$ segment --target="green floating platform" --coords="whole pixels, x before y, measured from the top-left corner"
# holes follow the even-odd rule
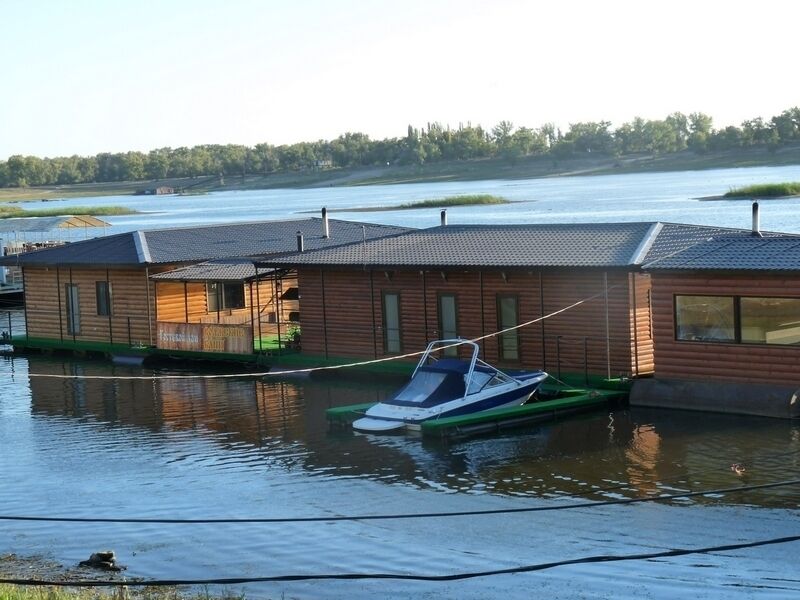
[[[494,431],[530,423],[552,420],[570,414],[592,410],[609,404],[627,399],[628,393],[624,390],[553,388],[544,388],[545,393],[557,397],[514,407],[496,409],[473,414],[435,419],[422,423],[421,431],[424,436],[455,438]],[[374,403],[367,403],[333,408],[327,410],[327,418],[332,425],[347,425],[361,416]]]

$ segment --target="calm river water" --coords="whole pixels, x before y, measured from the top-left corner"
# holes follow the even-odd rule
[[[721,194],[733,187],[756,183],[800,180],[800,166],[788,166],[659,173],[440,183],[401,184],[372,186],[211,193],[204,196],[117,197],[81,198],[47,203],[48,208],[53,206],[120,205],[142,212],[136,215],[106,218],[114,225],[108,232],[136,229],[194,225],[221,222],[298,218],[318,211],[323,205],[334,211],[346,208],[387,206],[463,194],[486,193],[499,195],[515,202],[511,205],[449,208],[448,213],[450,223],[532,223],[640,221],[655,220],[750,228],[749,201],[700,201],[696,198]],[[439,209],[369,212],[359,211],[333,212],[334,217],[406,226],[425,227],[439,225]],[[800,232],[800,198],[763,202],[762,228],[781,231]]]
[[[410,437],[375,437],[328,429],[323,412],[327,407],[379,400],[398,386],[397,379],[305,378],[266,379],[106,381],[38,378],[40,374],[154,375],[177,372],[113,365],[100,361],[33,356],[0,358],[0,515],[197,518],[296,517],[429,512],[561,505],[571,501],[628,498],[789,480],[800,474],[800,425],[787,421],[640,409],[616,409],[447,444]],[[688,500],[498,515],[386,521],[349,521],[328,523],[163,525],[0,522],[0,553],[40,554],[71,567],[99,549],[113,548],[133,578],[192,578],[381,572],[434,575],[488,570],[607,554],[631,554],[739,543],[800,534],[800,485],[767,490],[702,496]],[[800,167],[539,180],[233,193],[188,198],[102,199],[164,212],[111,219],[117,229],[289,216],[305,209],[386,204],[466,192],[486,191],[525,201],[504,208],[451,209],[451,222],[496,221],[669,220],[749,227],[748,203],[691,201],[741,183],[800,178]],[[800,596],[795,543],[671,558],[564,566],[537,572],[443,583],[398,581],[317,581],[250,585],[243,588],[252,598],[677,598],[791,598]],[[798,201],[776,201],[765,204],[763,227],[800,232]],[[345,217],[414,225],[436,224],[436,210],[349,214]],[[744,463],[746,474],[737,477],[730,464]]]

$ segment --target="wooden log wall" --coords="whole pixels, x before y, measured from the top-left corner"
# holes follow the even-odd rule
[[[189,282],[154,282],[156,287],[157,299],[158,320],[169,322],[198,322],[201,317],[207,314],[207,299],[205,283]]]
[[[633,359],[633,375],[651,375],[655,369],[652,314],[651,305],[652,301],[651,280],[648,274],[635,273],[630,275],[632,281],[631,288],[631,317],[632,325],[631,352]]]
[[[652,342],[647,327],[647,304],[640,303],[633,312],[633,280],[627,272],[608,272],[608,318],[610,342],[606,343],[606,308],[604,272],[591,270],[550,272],[446,271],[370,271],[303,269],[299,271],[304,353],[333,356],[384,357],[382,293],[391,292],[400,294],[402,353],[419,351],[429,340],[439,338],[438,297],[442,292],[456,294],[458,335],[465,338],[476,338],[500,330],[497,312],[497,295],[516,295],[520,323],[530,321],[591,296],[595,298],[569,311],[519,330],[520,362],[505,362],[506,366],[547,369],[555,374],[559,357],[563,372],[582,372],[584,368],[584,338],[587,338],[588,373],[606,375],[610,369],[612,376],[634,374],[633,353],[633,322],[643,343],[639,357],[644,370],[652,367]],[[503,364],[499,357],[499,338],[493,337],[481,344],[486,361]],[[650,282],[644,278],[638,282],[637,294],[644,297]]]
[[[148,281],[146,268],[115,268],[54,267],[24,267],[27,328],[28,336],[71,341],[81,341],[152,344],[156,319],[153,285]],[[67,330],[65,284],[78,285],[80,324],[80,330],[74,335]],[[99,280],[110,282],[112,301],[111,317],[97,315],[96,284]],[[152,269],[150,274],[171,268],[165,266]]]
[[[656,272],[652,276],[653,322],[655,349],[655,375],[660,378],[752,383],[787,384],[800,385],[800,347],[761,344],[709,343],[694,341],[676,341],[675,336],[674,309],[674,294],[800,298],[800,278],[763,275],[754,276],[721,274],[664,274]]]

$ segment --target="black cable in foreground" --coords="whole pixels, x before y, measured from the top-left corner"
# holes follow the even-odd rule
[[[0,584],[27,586],[90,587],[124,587],[203,585],[234,585],[250,583],[284,582],[318,580],[358,580],[383,579],[446,582],[501,575],[535,572],[569,565],[642,560],[729,551],[799,541],[800,535],[700,548],[676,549],[657,552],[622,555],[600,555],[500,569],[444,575],[429,575],[390,573],[360,573],[281,575],[262,577],[244,577],[209,579],[136,580],[50,581],[30,579],[0,579]]]
[[[138,518],[83,517],[16,516],[0,515],[0,521],[67,522],[90,523],[142,523],[165,524],[226,524],[249,523],[294,523],[385,520],[491,515],[539,512],[643,503],[650,502],[657,502],[715,494],[722,494],[784,487],[800,484],[800,478],[770,483],[697,491],[684,492],[673,494],[640,498],[629,498],[590,502],[578,502],[567,504],[529,507],[419,513],[413,513],[343,516],[287,517],[261,518],[216,518],[194,519]]]

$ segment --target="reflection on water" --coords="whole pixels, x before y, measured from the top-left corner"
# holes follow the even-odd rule
[[[706,415],[699,419],[692,413],[638,409],[603,411],[496,435],[451,443],[410,436],[376,436],[329,429],[324,415],[327,407],[381,400],[399,384],[395,378],[368,381],[336,378],[128,380],[54,379],[30,378],[30,416],[47,423],[47,439],[36,442],[59,448],[61,432],[71,437],[78,428],[86,454],[92,452],[93,443],[103,444],[107,428],[136,429],[151,433],[150,437],[136,433],[137,444],[152,444],[174,460],[188,460],[216,468],[257,471],[279,467],[309,476],[360,478],[448,492],[541,497],[576,495],[592,497],[643,496],[693,488],[729,487],[740,482],[763,483],[787,476],[798,467],[799,427],[787,421]],[[141,373],[141,369],[97,363],[31,358],[30,373],[93,375]],[[800,500],[798,490],[731,496],[724,501],[792,506]],[[728,468],[735,462],[747,464],[747,473],[740,478]],[[187,441],[204,441],[202,452],[191,444],[191,456],[185,455]],[[16,385],[28,385],[22,376]]]
[[[85,380],[29,378],[28,374],[142,375],[153,371],[98,362],[32,356],[0,360],[0,514],[206,518],[272,517],[425,512],[512,507],[558,502],[569,496],[598,500],[763,483],[792,478],[799,472],[800,426],[787,421],[642,409],[604,411],[452,443],[407,436],[374,436],[327,428],[325,408],[380,400],[399,386],[397,379],[287,379]],[[223,577],[267,574],[395,571],[435,573],[476,570],[589,555],[708,545],[794,534],[791,517],[800,503],[798,486],[653,504],[500,516],[488,519],[358,522],[318,524],[200,526],[116,525],[4,522],[0,553],[44,554],[71,565],[99,548],[114,547],[133,575],[151,577]],[[602,581],[583,571],[569,569],[537,576],[536,581],[553,589],[606,590],[606,597],[638,597],[643,580],[656,597],[674,597],[676,580],[687,586],[710,577],[705,560],[715,564],[716,598],[729,598],[731,589],[759,590],[773,580],[793,581],[794,564],[778,548],[749,555],[744,577],[735,558],[678,559],[639,567],[635,579],[624,565],[604,567]],[[248,587],[250,597],[307,597],[418,597],[432,591],[453,597],[522,597],[517,577],[462,583],[445,588],[376,583],[356,588],[318,583],[296,588]],[[746,464],[746,475],[738,478],[729,468],[735,462]],[[800,590],[800,582],[782,584],[781,592]]]

